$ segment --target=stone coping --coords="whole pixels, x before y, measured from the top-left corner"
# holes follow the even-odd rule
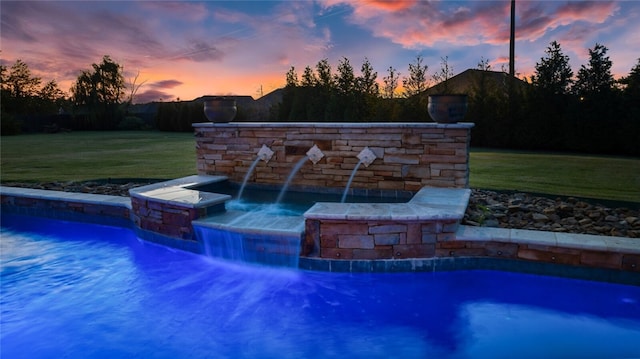
[[[232,197],[225,194],[212,193],[189,189],[190,187],[209,184],[226,180],[226,176],[208,176],[194,175],[176,179],[152,184],[131,189],[129,194],[133,197],[144,200],[151,200],[158,203],[165,203],[190,208],[204,208],[225,202]]]
[[[508,243],[530,244],[544,246],[577,249],[606,252],[632,254],[640,254],[640,239],[631,238],[567,233],[517,229],[496,228],[467,226],[461,225],[456,234],[456,240],[473,241],[490,241]]]
[[[89,204],[117,206],[131,209],[131,200],[127,197],[107,195],[90,194],[84,193],[45,190],[16,187],[0,186],[0,194],[5,195],[18,196],[24,198],[58,201],[63,201]]]
[[[471,189],[439,188],[424,187],[419,191],[406,203],[334,203],[320,202],[311,207],[303,216],[307,219],[342,220],[365,220],[406,221],[453,220],[458,221],[463,218],[471,193]]]
[[[463,122],[450,124],[446,124],[431,122],[400,122],[396,123],[386,122],[375,123],[347,122],[325,122],[321,123],[309,122],[241,122],[219,123],[205,122],[203,123],[194,123],[191,125],[195,128],[220,127],[263,127],[267,128],[294,127],[325,128],[343,128],[347,127],[356,128],[386,127],[393,128],[414,128],[418,127],[429,128],[461,128],[468,129],[474,127],[475,123]]]

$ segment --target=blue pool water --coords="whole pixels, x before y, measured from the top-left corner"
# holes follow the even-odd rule
[[[2,358],[589,358],[640,357],[640,287],[496,271],[464,271],[425,273],[376,273],[348,274],[302,271],[234,265],[140,241],[127,229],[8,215],[3,215],[0,246],[1,260],[1,294],[0,351]]]

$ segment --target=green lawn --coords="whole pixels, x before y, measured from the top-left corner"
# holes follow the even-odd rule
[[[195,143],[192,133],[148,132],[75,132],[70,133],[5,136],[0,138],[1,160],[0,178],[2,182],[21,181],[39,182],[54,181],[79,181],[112,178],[136,178],[167,179],[196,174]],[[594,156],[472,149],[470,163],[471,169],[470,182],[472,188],[511,190],[604,199],[640,202],[640,159]]]
[[[0,175],[2,182],[13,181],[79,181],[95,179],[120,178],[144,178],[167,179],[196,174],[195,142],[191,133],[131,131],[132,132],[80,132],[49,134],[35,134],[1,137],[1,168]]]
[[[513,190],[570,196],[627,201],[640,202],[640,159],[604,156],[508,151],[477,149],[472,149],[470,159],[470,187],[475,188]]]

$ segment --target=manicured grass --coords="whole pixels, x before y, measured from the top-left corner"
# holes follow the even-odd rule
[[[640,159],[603,156],[524,152],[477,149],[472,149],[470,159],[470,187],[475,188],[524,191],[559,195],[625,201],[640,202]]]
[[[54,134],[32,134],[0,138],[1,158],[0,178],[3,182],[20,181],[37,182],[60,181],[81,181],[97,179],[139,178],[162,179],[178,178],[196,173],[195,142],[192,133],[148,132],[75,132]],[[472,149],[470,163],[471,168],[470,183],[472,188],[511,190],[613,200],[640,202],[640,159],[594,156]]]
[[[169,179],[196,174],[195,142],[191,133],[154,132],[141,131],[119,132],[80,132],[49,134],[33,134],[14,136],[5,136],[1,138],[1,164],[0,177],[2,182],[13,181],[45,182],[52,181],[78,181],[113,178],[142,178]]]

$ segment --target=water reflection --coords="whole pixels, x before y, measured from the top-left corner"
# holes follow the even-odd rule
[[[116,228],[3,216],[2,247],[2,323],[1,343],[3,356],[15,358],[88,357],[202,358],[380,358],[575,357],[632,357],[640,355],[640,350],[631,345],[640,341],[640,287],[510,273],[483,271],[387,274],[346,274],[301,271],[231,264],[140,241],[129,231]]]

